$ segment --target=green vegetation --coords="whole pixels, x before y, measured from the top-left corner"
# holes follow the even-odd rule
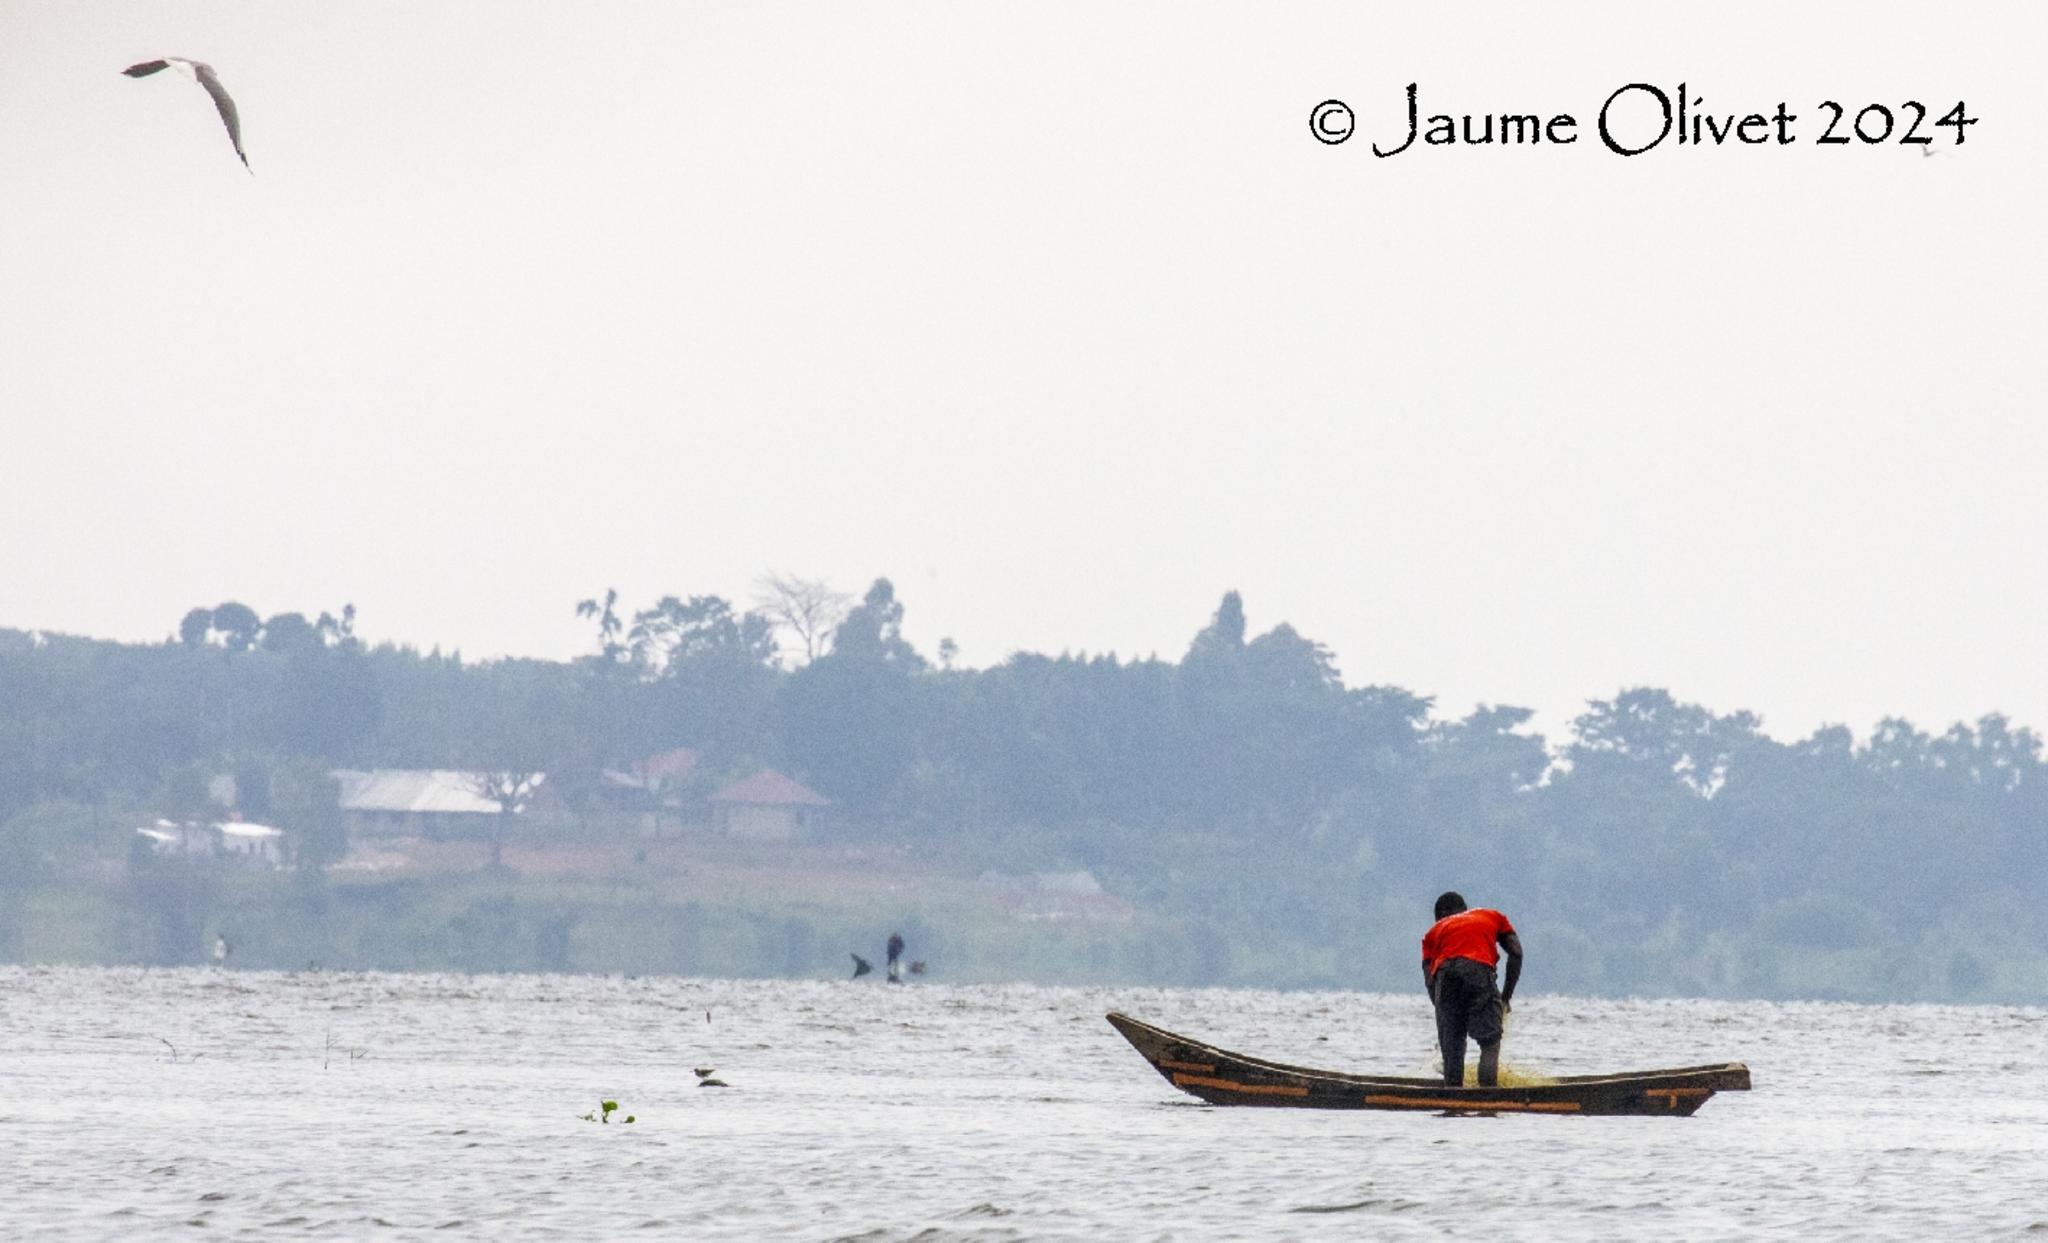
[[[1996,715],[1933,734],[1887,719],[1860,742],[1839,725],[1780,743],[1749,713],[1718,714],[1648,687],[1590,703],[1561,742],[1529,734],[1527,709],[1486,706],[1458,719],[1433,718],[1429,698],[1394,686],[1346,685],[1329,650],[1282,624],[1255,636],[1233,592],[1178,661],[1021,653],[981,671],[930,663],[901,636],[904,606],[884,579],[855,602],[799,580],[782,580],[758,613],[699,595],[622,613],[615,592],[583,603],[596,651],[580,661],[475,661],[358,641],[352,614],[260,618],[239,604],[192,610],[171,641],[150,647],[0,630],[0,960],[190,963],[226,928],[238,967],[603,971],[828,977],[898,927],[942,978],[1415,988],[1416,943],[1436,892],[1452,887],[1512,913],[1531,952],[1527,988],[1611,994],[2048,1001],[2048,781],[2038,737]],[[557,805],[546,815],[496,817],[507,866],[366,872],[333,868],[347,847],[327,770],[378,766],[544,772]],[[747,850],[699,831],[642,838],[649,813],[600,800],[601,772],[677,746],[699,752],[702,782],[774,765],[834,800],[809,844]],[[289,829],[296,869],[265,873],[135,849],[135,825],[207,814],[210,780],[232,773],[244,815]],[[1086,871],[1119,903],[1116,914],[1025,918],[973,878]],[[522,872],[534,852],[573,848],[604,864]]]

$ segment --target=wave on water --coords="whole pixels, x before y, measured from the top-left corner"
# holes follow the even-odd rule
[[[1392,1212],[1404,1212],[1424,1206],[1419,1201],[1393,1200],[1371,1198],[1350,1203],[1327,1205],[1304,1205],[1289,1209],[1289,1213],[1304,1214],[1332,1214],[1374,1209],[1382,1209]]]

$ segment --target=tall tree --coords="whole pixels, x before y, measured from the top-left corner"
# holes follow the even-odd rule
[[[212,608],[196,607],[184,615],[179,627],[179,635],[182,642],[189,647],[200,647],[207,643],[213,627],[213,612]]]
[[[246,605],[230,601],[217,606],[212,612],[211,630],[219,635],[224,646],[235,652],[247,651],[254,645],[261,630],[261,621],[257,613]]]
[[[702,751],[714,767],[751,753],[757,755],[768,746],[775,685],[779,674],[773,625],[762,613],[735,614],[729,602],[715,596],[694,596],[685,601],[670,596],[635,614],[627,637],[633,667],[638,670],[659,746],[686,744]]]
[[[599,651],[603,665],[612,666],[623,661],[627,655],[627,648],[620,640],[624,626],[615,609],[618,598],[617,589],[608,589],[601,600],[594,598],[586,599],[576,604],[576,615],[581,618],[596,618],[598,625]]]
[[[777,701],[780,732],[796,763],[824,794],[846,801],[855,812],[872,816],[903,810],[926,737],[935,732],[937,700],[923,693],[924,660],[901,635],[903,608],[887,578],[880,578],[837,629],[830,652],[792,674]]]
[[[324,645],[350,651],[360,650],[362,646],[355,633],[356,607],[351,603],[345,603],[339,617],[323,611],[315,623],[315,628]]]
[[[686,601],[668,595],[651,607],[635,614],[626,638],[631,662],[648,680],[657,680],[691,661],[723,659],[773,668],[777,650],[771,621],[762,613],[735,614],[730,604],[718,596],[692,596]]]
[[[888,578],[877,578],[859,604],[851,608],[833,635],[832,654],[856,662],[877,662],[912,672],[922,671],[927,663],[901,635],[904,607],[896,600],[893,585]]]
[[[536,789],[544,778],[543,773],[530,767],[473,773],[470,777],[472,791],[481,798],[497,804],[499,811],[495,819],[491,845],[490,867],[494,870],[502,868],[503,849],[509,834],[513,817],[528,806]]]
[[[832,633],[846,615],[851,604],[851,597],[830,587],[826,582],[771,572],[757,581],[756,608],[778,626],[790,632],[801,646],[804,664],[821,656]]]
[[[290,612],[274,615],[263,624],[261,642],[264,650],[284,655],[306,655],[321,650],[324,646],[320,632],[301,613]]]
[[[1209,625],[1197,634],[1191,645],[1188,655],[1190,660],[1197,660],[1232,656],[1244,649],[1247,626],[1240,592],[1232,590],[1225,593]]]

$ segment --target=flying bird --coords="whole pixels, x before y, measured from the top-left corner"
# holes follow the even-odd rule
[[[235,151],[246,169],[250,168],[241,140],[238,114],[236,106],[210,65],[186,58],[169,57],[132,65],[121,72],[137,79],[170,68],[194,80],[205,89],[213,101],[232,142]]]

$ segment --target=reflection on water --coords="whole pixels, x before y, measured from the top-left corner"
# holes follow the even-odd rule
[[[656,1237],[872,1239],[1429,1237],[1479,1228],[1512,1237],[1737,1236],[1830,1228],[1863,1238],[2048,1231],[2048,1011],[2023,1009],[1519,998],[1508,1058],[1520,1075],[1545,1075],[1747,1060],[1757,1090],[1714,1097],[1694,1119],[1492,1117],[1211,1108],[1174,1093],[1101,1019],[1112,1007],[1243,1053],[1334,1069],[1429,1075],[1434,1031],[1423,996],[1140,989],[1062,989],[534,976],[369,975],[0,968],[0,1236],[99,1239],[198,1225],[190,1234],[347,1237],[454,1233],[581,1238],[648,1230]],[[606,1099],[636,1124],[583,1122]],[[729,1090],[696,1088],[697,1067],[714,1068]]]

